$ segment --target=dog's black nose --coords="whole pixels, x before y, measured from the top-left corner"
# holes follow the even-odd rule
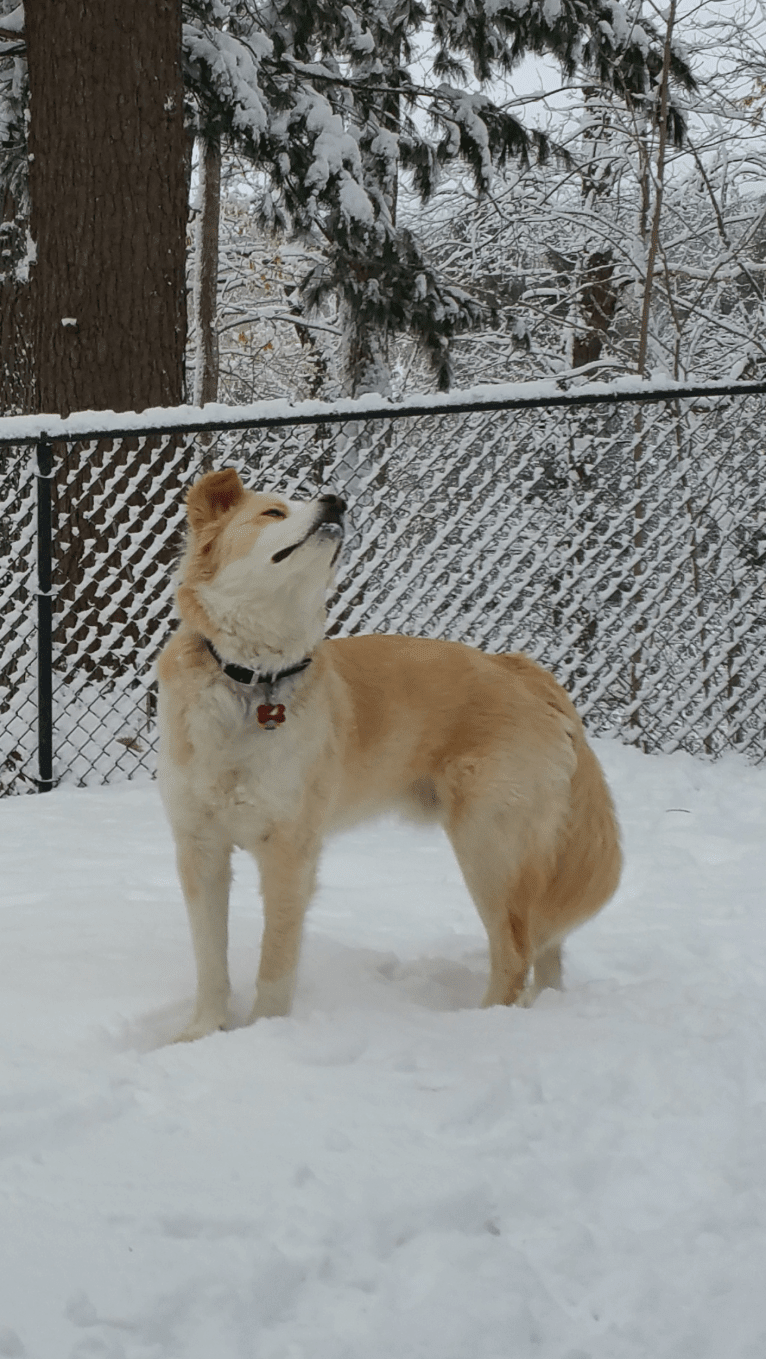
[[[336,524],[342,527],[343,514],[346,508],[346,503],[340,496],[333,494],[324,494],[319,497],[320,510],[319,515],[319,522],[327,524]]]

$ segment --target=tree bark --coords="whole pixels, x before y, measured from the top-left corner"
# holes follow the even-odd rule
[[[136,409],[181,403],[183,392],[183,364],[186,334],[185,271],[186,188],[181,55],[181,8],[178,0],[140,0],[127,6],[123,0],[32,0],[26,10],[31,119],[29,128],[31,233],[37,251],[29,282],[28,343],[34,356],[36,409],[66,414],[73,409]]]
[[[73,410],[135,410],[180,404],[183,399],[186,305],[187,138],[184,131],[180,0],[27,0],[25,25],[30,87],[29,153],[30,239],[28,282],[19,277],[9,314],[17,323],[15,344],[29,355],[25,409],[66,414]],[[89,677],[95,682],[139,672],[147,643],[162,641],[166,615],[156,607],[165,582],[156,569],[175,555],[170,519],[183,491],[172,441],[150,440],[56,447],[52,490],[53,510],[56,668],[65,679]],[[136,533],[146,522],[152,525],[150,538],[137,547]],[[142,576],[144,584],[126,594],[124,581]]]

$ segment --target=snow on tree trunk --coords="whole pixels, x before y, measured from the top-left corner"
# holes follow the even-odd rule
[[[199,198],[200,208],[197,220],[194,275],[194,318],[196,349],[194,387],[194,404],[200,406],[218,399],[219,360],[217,327],[217,293],[219,258],[219,229],[221,174],[221,146],[219,137],[200,137],[199,142]]]

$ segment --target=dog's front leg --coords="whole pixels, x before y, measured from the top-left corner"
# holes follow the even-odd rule
[[[177,836],[177,856],[179,873],[187,906],[197,970],[197,999],[193,1018],[174,1041],[191,1041],[228,1026],[229,983],[227,954],[228,942],[228,903],[231,872],[231,845],[210,836],[202,834]]]
[[[304,917],[315,886],[320,844],[303,831],[279,828],[271,831],[256,847],[255,853],[260,873],[264,915],[264,926],[255,1002],[249,1020],[286,1015],[290,1012],[296,979]]]

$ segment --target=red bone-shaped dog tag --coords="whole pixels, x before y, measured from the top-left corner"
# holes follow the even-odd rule
[[[257,711],[258,724],[268,730],[274,730],[276,725],[285,722],[285,709],[283,704],[263,704],[258,706]]]

